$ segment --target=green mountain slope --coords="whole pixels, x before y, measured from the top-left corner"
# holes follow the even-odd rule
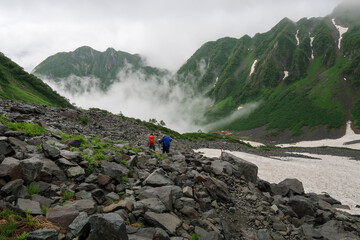
[[[64,52],[58,53],[49,57],[35,67],[33,73],[38,76],[42,75],[55,82],[61,82],[63,79],[73,75],[80,77],[86,77],[93,76],[101,80],[98,86],[101,90],[105,91],[115,82],[121,80],[117,75],[120,71],[141,71],[148,77],[160,77],[167,73],[167,71],[147,66],[146,65],[141,57],[137,54],[133,55],[122,51],[117,51],[112,48],[108,48],[105,52],[100,52],[86,46],[83,46],[72,52]]]
[[[240,112],[244,104],[258,102],[260,106],[246,117],[236,119],[231,123],[219,125],[215,129],[226,129],[239,131],[259,128],[265,126],[267,130],[264,134],[276,135],[286,129],[293,135],[301,135],[305,128],[312,130],[325,126],[328,130],[338,128],[343,125],[349,120],[353,120],[357,128],[360,128],[360,25],[358,14],[360,10],[360,4],[351,5],[343,4],[337,7],[332,14],[324,18],[301,19],[297,23],[286,18],[281,21],[268,32],[256,34],[253,38],[246,36],[239,39],[225,38],[212,42],[205,43],[177,72],[177,81],[192,85],[200,94],[208,96],[215,100],[215,104],[208,109],[205,115],[205,120],[209,123],[225,118],[236,112]],[[340,40],[339,26],[347,29]],[[199,68],[202,62],[206,64],[204,68]]]
[[[36,103],[60,107],[66,107],[73,108],[73,106],[69,103],[67,99],[61,96],[52,90],[49,86],[44,83],[39,79],[33,75],[27,73],[19,66],[1,53],[0,54],[0,95],[1,97],[13,100],[20,100],[31,103]]]

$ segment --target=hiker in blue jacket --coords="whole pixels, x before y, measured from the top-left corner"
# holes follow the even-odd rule
[[[158,142],[163,144],[163,153],[169,153],[170,147],[170,143],[172,140],[169,136],[163,135],[163,138],[159,140],[160,141]]]

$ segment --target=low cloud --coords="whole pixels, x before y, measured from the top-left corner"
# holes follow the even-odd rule
[[[231,115],[227,117],[212,123],[203,126],[203,128],[205,131],[209,131],[214,129],[218,129],[225,125],[231,124],[231,123],[240,118],[242,118],[246,117],[257,108],[261,105],[261,101],[257,101],[259,102],[255,102],[243,105],[240,109],[234,111]]]
[[[196,81],[196,77],[192,75],[188,75],[182,84],[175,84],[170,74],[162,77],[150,77],[142,72],[134,70],[131,65],[128,65],[117,74],[117,78],[111,86],[106,92],[100,90],[100,79],[93,77],[80,77],[73,75],[66,78],[62,78],[55,82],[43,76],[39,76],[46,83],[77,106],[85,109],[92,108],[99,108],[107,110],[115,114],[121,113],[127,116],[141,119],[147,121],[154,118],[159,122],[162,120],[166,123],[166,126],[180,132],[194,132],[199,130],[208,131],[229,123],[240,117],[246,116],[260,104],[257,103],[244,105],[242,109],[235,112],[230,116],[225,119],[203,126],[203,121],[204,112],[215,103],[210,98],[202,96],[192,88],[190,83]],[[206,65],[205,61],[199,61],[198,66],[200,77],[205,73]]]

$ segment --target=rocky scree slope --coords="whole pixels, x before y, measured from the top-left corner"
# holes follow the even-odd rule
[[[209,159],[195,152],[180,141],[174,139],[170,154],[164,155],[157,151],[153,152],[147,149],[146,140],[150,130],[140,123],[99,110],[82,111],[57,108],[40,105],[35,106],[1,99],[0,110],[1,116],[0,135],[0,211],[10,210],[22,215],[30,215],[53,224],[45,224],[38,229],[29,233],[26,239],[174,239],[275,239],[359,239],[360,231],[360,218],[334,209],[343,207],[339,202],[327,195],[305,194],[301,183],[295,179],[286,179],[278,184],[271,184],[257,178],[257,166],[224,152],[220,158]],[[25,131],[32,126],[38,130]],[[22,122],[31,125],[18,125]],[[0,224],[7,224],[2,219]]]

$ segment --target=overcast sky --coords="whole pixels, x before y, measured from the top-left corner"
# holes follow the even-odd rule
[[[283,18],[288,17],[295,21],[303,17],[316,17],[328,15],[343,0],[175,0],[57,0],[0,0],[0,51],[30,72],[37,65],[47,57],[56,53],[72,51],[81,46],[87,45],[99,51],[103,51],[110,47],[133,54],[138,53],[146,57],[150,65],[176,71],[203,43],[227,36],[239,38],[246,34],[252,36],[258,32],[266,32]]]

